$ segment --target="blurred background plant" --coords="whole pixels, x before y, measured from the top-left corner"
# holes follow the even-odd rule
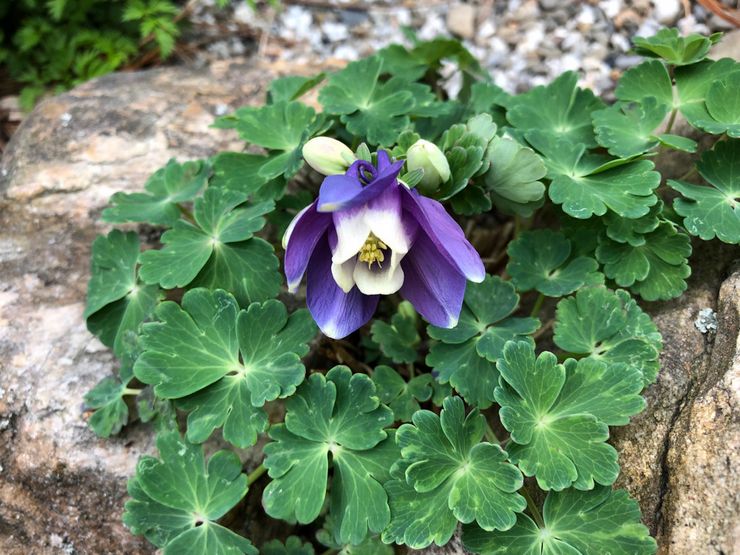
[[[10,2],[0,2],[0,64],[6,86],[20,86],[20,104],[22,109],[29,111],[45,92],[60,92],[93,78],[127,67],[139,68],[168,59],[173,53],[177,40],[188,21],[188,16],[199,0],[180,1],[162,0],[17,0]],[[219,8],[229,4],[229,0],[215,0]]]

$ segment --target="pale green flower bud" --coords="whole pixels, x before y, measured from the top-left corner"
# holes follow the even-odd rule
[[[329,137],[315,137],[307,142],[303,147],[302,152],[305,161],[316,171],[326,176],[330,175],[343,174],[355,159],[355,157],[351,149],[339,141]]]
[[[418,185],[419,190],[423,193],[428,194],[435,192],[441,184],[449,180],[450,176],[450,168],[447,160],[444,154],[435,144],[425,140],[420,139],[409,148],[406,154],[408,170],[413,171],[417,169],[422,169],[424,173],[422,178]]]

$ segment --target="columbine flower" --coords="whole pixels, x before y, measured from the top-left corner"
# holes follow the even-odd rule
[[[482,261],[457,224],[437,201],[424,197],[400,183],[397,178],[404,161],[391,162],[386,151],[377,152],[377,167],[366,161],[356,160],[343,175],[332,175],[325,178],[321,186],[318,199],[299,213],[291,223],[284,237],[285,269],[289,290],[295,292],[305,273],[307,277],[307,303],[312,316],[325,334],[333,338],[342,338],[364,325],[373,315],[380,296],[398,292],[413,305],[422,316],[436,326],[448,328],[457,324],[467,281],[481,282],[485,275]]]

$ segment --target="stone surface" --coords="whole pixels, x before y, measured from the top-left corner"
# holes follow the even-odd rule
[[[648,303],[644,305],[659,327],[665,343],[658,380],[646,391],[647,407],[628,427],[615,429],[613,441],[619,452],[623,471],[616,485],[628,489],[641,505],[645,522],[656,537],[663,553],[680,555],[732,553],[738,527],[740,475],[736,464],[740,447],[738,424],[740,417],[740,351],[737,344],[740,312],[739,273],[733,264],[738,255],[737,248],[715,242],[705,243],[696,242],[689,289],[681,298],[663,303]],[[707,309],[715,311],[717,320],[717,333],[702,333],[695,324],[697,317]]]
[[[244,148],[233,132],[209,129],[214,117],[243,104],[262,101],[266,83],[275,75],[275,68],[232,62],[197,71],[174,68],[147,72],[110,75],[40,104],[23,124],[5,152],[0,169],[0,433],[0,553],[7,555],[62,553],[94,554],[151,552],[145,541],[132,537],[120,523],[126,478],[132,474],[139,454],[153,449],[150,430],[133,425],[120,437],[100,441],[86,426],[81,395],[114,369],[114,361],[107,349],[88,333],[82,318],[92,239],[107,229],[97,221],[112,192],[140,190],[147,176],[172,158],[185,159],[208,156],[217,151]]]

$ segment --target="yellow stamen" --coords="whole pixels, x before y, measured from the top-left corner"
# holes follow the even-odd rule
[[[382,268],[382,263],[385,258],[383,251],[384,250],[388,249],[387,245],[380,240],[371,232],[359,252],[359,260],[368,264],[368,268],[370,269],[373,263],[377,262],[379,267]]]

